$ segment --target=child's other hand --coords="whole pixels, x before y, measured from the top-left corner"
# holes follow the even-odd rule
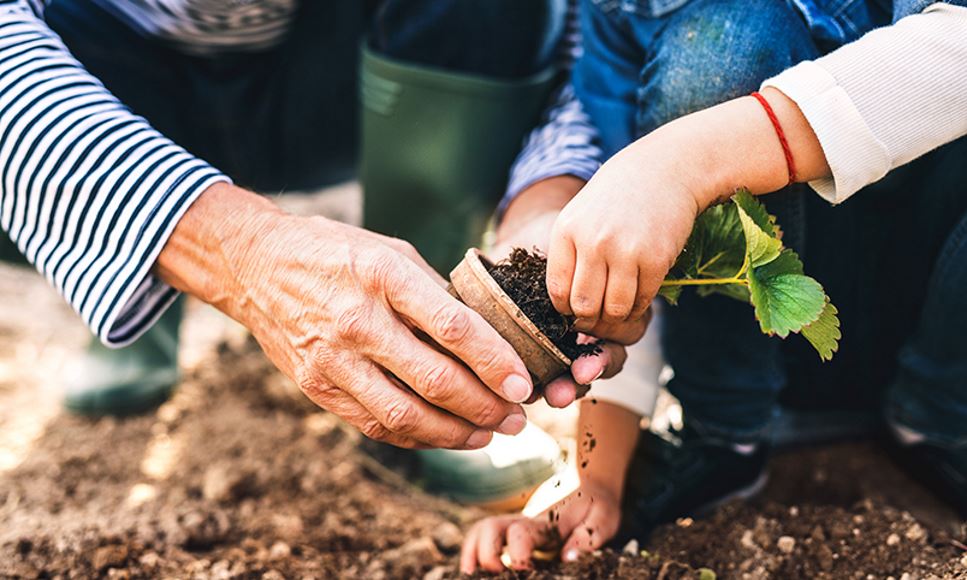
[[[534,550],[553,551],[561,547],[561,557],[566,561],[576,560],[582,552],[590,552],[601,547],[615,535],[620,522],[620,505],[618,496],[604,486],[585,480],[579,489],[554,505],[546,512],[535,518],[518,515],[495,516],[482,520],[472,527],[465,538],[461,554],[460,571],[465,574],[472,574],[479,568],[489,572],[501,572],[504,568],[500,558],[505,546],[514,570],[530,569]]]
[[[635,144],[611,158],[560,213],[552,231],[548,255],[548,291],[555,306],[560,312],[578,317],[576,328],[597,336],[608,336],[599,326],[616,326],[642,318],[668,272],[683,249],[701,207],[683,180],[677,177],[683,169],[675,168],[679,164],[646,157],[634,149]]]

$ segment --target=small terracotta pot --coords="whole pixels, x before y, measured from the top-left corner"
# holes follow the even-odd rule
[[[540,388],[569,369],[572,361],[555,346],[520,309],[490,275],[487,268],[491,263],[476,249],[469,249],[463,259],[450,273],[450,293],[482,316],[514,348],[525,364],[532,377],[536,389]]]

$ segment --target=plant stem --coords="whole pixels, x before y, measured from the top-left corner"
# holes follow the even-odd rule
[[[731,277],[729,278],[717,278],[695,279],[668,280],[662,281],[661,287],[680,286],[718,285],[736,284],[748,285],[748,281],[745,278]]]

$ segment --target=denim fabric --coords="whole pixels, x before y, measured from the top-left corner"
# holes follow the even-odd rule
[[[742,442],[762,438],[781,403],[798,408],[875,409],[880,405],[886,386],[891,384],[888,416],[944,442],[967,440],[967,337],[953,321],[967,316],[962,283],[967,274],[966,226],[967,204],[967,167],[957,161],[967,155],[967,142],[960,141],[922,158],[834,208],[801,185],[762,198],[783,226],[787,243],[802,255],[808,272],[823,282],[840,311],[844,335],[838,355],[823,365],[806,341],[796,336],[783,341],[762,335],[749,306],[724,297],[700,298],[686,291],[678,306],[665,309],[662,340],[666,358],[676,372],[668,388],[681,400],[688,423],[709,434]],[[879,3],[844,0],[692,0],[656,19],[621,4],[585,0],[583,19],[586,53],[576,66],[574,82],[577,93],[602,134],[603,145],[610,155],[633,140],[680,116],[753,91],[765,79],[804,59],[812,59],[890,20],[889,7]]]

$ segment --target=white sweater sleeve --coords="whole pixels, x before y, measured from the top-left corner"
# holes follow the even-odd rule
[[[624,369],[613,378],[595,382],[588,395],[589,398],[616,404],[644,417],[649,417],[653,414],[660,387],[660,376],[665,366],[659,339],[660,320],[661,312],[656,305],[654,316],[644,338],[636,344],[628,348],[628,357]]]
[[[967,8],[937,2],[923,12],[902,18],[893,25],[872,31],[858,40],[814,61],[803,62],[764,82],[763,86],[775,87],[796,102],[818,137],[832,172],[832,177],[809,183],[821,196],[833,203],[842,202],[863,187],[880,179],[890,171],[938,147],[967,134]]]
[[[0,225],[26,257],[66,299],[104,343],[119,346],[131,342],[155,321],[178,293],[151,274],[151,268],[182,214],[209,185],[228,178],[154,130],[144,119],[133,114],[84,69],[41,18],[43,3],[32,0],[0,2]]]

